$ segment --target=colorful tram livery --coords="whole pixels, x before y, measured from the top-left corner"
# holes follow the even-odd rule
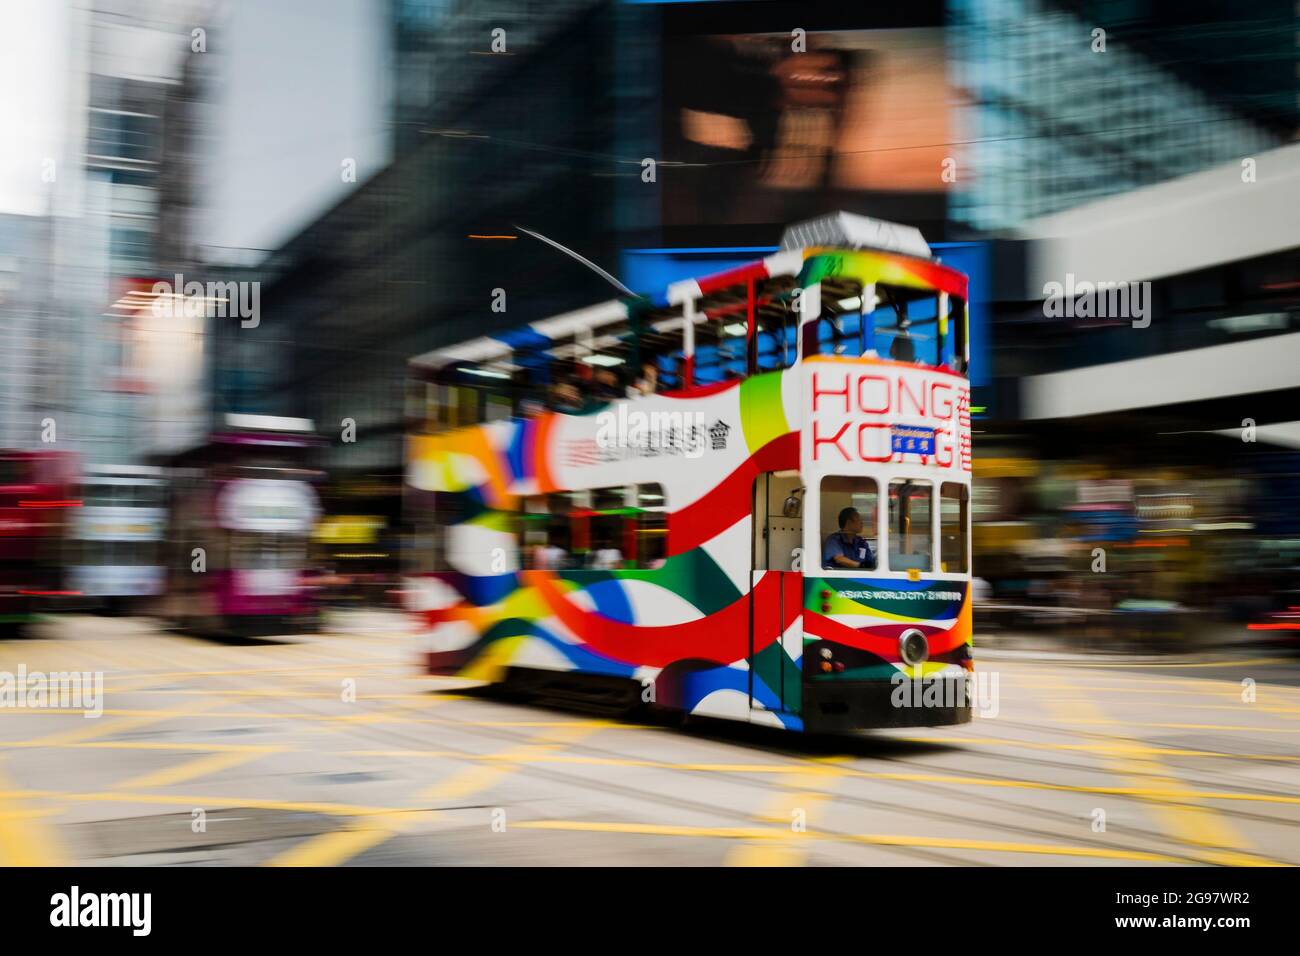
[[[411,365],[424,428],[408,437],[407,505],[417,528],[406,599],[422,620],[427,669],[436,674],[571,687],[620,681],[643,700],[684,712],[813,731],[947,724],[970,720],[969,677],[973,668],[969,529],[971,472],[966,277],[934,260],[917,230],[840,213],[788,229],[778,254],[719,275],[675,284],[660,298],[616,301],[419,357]]]
[[[321,474],[305,466],[317,443],[310,421],[258,415],[228,414],[224,429],[212,435],[207,444],[172,458],[172,491],[169,515],[166,615],[179,627],[202,633],[247,636],[294,632],[309,624],[314,611],[306,583],[308,541],[320,512],[315,485]]]

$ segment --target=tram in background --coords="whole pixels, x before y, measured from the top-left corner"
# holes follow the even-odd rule
[[[180,628],[208,634],[250,636],[298,632],[314,627],[314,607],[305,578],[308,571],[308,543],[319,513],[316,485],[322,474],[310,466],[317,441],[310,420],[259,415],[227,415],[224,427],[201,446],[168,459],[171,486],[167,543],[165,616]]]
[[[673,284],[662,297],[617,300],[414,358],[405,502],[414,533],[404,594],[423,625],[424,662],[431,673],[539,687],[550,695],[604,691],[687,713],[814,731],[961,723],[971,717],[972,629],[970,531],[971,450],[967,278],[935,260],[917,229],[841,213],[789,228],[776,255],[717,275]]]
[[[18,631],[31,622],[38,611],[71,594],[63,573],[63,551],[72,512],[81,504],[75,497],[77,460],[75,455],[66,452],[0,450],[0,630]]]
[[[162,468],[126,465],[89,466],[82,477],[79,497],[82,503],[71,523],[71,538],[68,548],[68,580],[82,605],[100,604],[116,611],[162,595],[164,576],[161,550],[166,517],[164,498],[166,487]]]

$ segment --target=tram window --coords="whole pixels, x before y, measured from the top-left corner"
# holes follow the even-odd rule
[[[591,330],[589,334],[575,337],[573,350],[581,390],[588,403],[602,403],[624,397],[634,371],[632,366],[637,344],[628,321],[617,321]]]
[[[513,410],[513,404],[511,398],[506,395],[489,393],[485,396],[484,413],[484,422],[492,422],[511,418]]]
[[[624,397],[631,370],[627,361],[630,354],[624,349],[620,349],[621,354],[605,351],[592,354],[583,360],[586,368],[579,372],[582,394],[591,402],[607,402]]]
[[[406,381],[404,397],[404,416],[411,425],[424,432],[434,431],[438,427],[439,387],[436,383],[417,378],[410,378]]]
[[[81,496],[84,506],[93,507],[106,507],[114,504],[113,493],[114,489],[112,485],[96,484],[83,486],[83,491]]]
[[[773,371],[791,367],[794,363],[797,351],[796,344],[797,318],[788,306],[783,303],[759,309],[756,315],[755,369],[759,372]]]
[[[661,484],[655,483],[638,485],[636,505],[639,510],[636,526],[636,549],[635,556],[638,567],[655,568],[661,566],[666,557],[667,531],[666,501]]]
[[[862,284],[852,280],[825,280],[820,286],[820,313],[817,320],[803,327],[802,342],[805,355],[843,355],[857,358],[867,350],[867,338],[862,334],[861,301]],[[803,290],[800,295],[806,295],[808,290]]]
[[[439,510],[440,495],[422,493],[410,499],[406,507],[413,517],[408,546],[405,550],[406,570],[413,574],[424,574],[449,570],[446,558],[446,529],[451,519],[445,509]]]
[[[639,353],[639,364],[629,388],[629,396],[674,390],[682,388],[682,369],[684,362],[684,327],[680,317],[671,317],[652,321],[642,335]]]
[[[863,568],[873,570],[877,567],[878,543],[878,485],[873,478],[853,476],[827,476],[822,479],[820,487],[820,522],[822,549],[821,562],[825,570],[850,570],[847,566],[833,559],[837,553],[850,560],[857,560]],[[852,519],[841,529],[840,518],[849,509],[856,511],[862,527],[855,532]],[[853,541],[854,537],[863,539],[866,547]]]
[[[440,423],[447,427],[454,428],[477,423],[478,413],[478,394],[476,388],[460,385],[448,385],[442,392],[442,402],[440,406]]]
[[[626,323],[616,323],[578,335],[567,335],[558,339],[548,351],[550,361],[547,403],[554,410],[569,414],[580,413],[592,407],[624,396],[631,369],[628,363],[632,353],[630,331]]]
[[[160,506],[161,502],[160,489],[154,485],[132,485],[129,490],[130,499],[128,503],[135,507],[144,508],[155,508]]]
[[[574,493],[558,493],[545,496],[535,496],[525,499],[520,520],[522,554],[520,565],[525,569],[561,570],[576,567],[574,542],[581,539],[578,526],[582,520],[578,515],[578,496]]]
[[[140,567],[154,564],[152,542],[140,541],[121,541],[115,543],[112,563],[121,566]]]
[[[550,556],[546,549],[550,547],[551,517],[547,509],[546,497],[540,496],[532,496],[524,499],[519,523],[521,556],[520,565],[525,570],[550,567]]]
[[[939,295],[932,291],[879,284],[875,287],[876,293],[875,309],[870,315],[866,335],[869,345],[879,356],[902,362],[935,365],[941,364],[938,312]]]
[[[947,332],[943,339],[942,352],[942,364],[962,374],[967,372],[965,356],[966,344],[965,301],[959,297],[948,296],[948,315]]]
[[[245,532],[232,532],[230,536],[229,557],[229,567],[233,570],[248,570],[258,568],[258,543],[255,535]]]
[[[862,355],[861,316],[855,312],[826,313],[818,324],[818,354],[846,355],[857,357]]]
[[[966,573],[968,569],[966,560],[969,522],[969,488],[964,484],[945,482],[940,486],[940,571],[948,573]]]
[[[590,528],[590,548],[586,560],[586,567],[599,570],[611,570],[624,566],[627,554],[634,549],[629,546],[629,537],[634,546],[635,512],[628,507],[628,491],[624,486],[593,490],[592,495],[592,510]]]
[[[581,412],[584,407],[584,390],[586,383],[582,375],[587,367],[580,370],[576,367],[578,363],[557,361],[552,366],[546,401],[549,408],[562,413],[572,414]]]
[[[239,570],[293,569],[301,566],[305,559],[305,542],[296,536],[270,533],[236,532],[231,535],[231,569]]]
[[[427,429],[428,421],[426,402],[429,384],[416,378],[408,378],[405,384],[404,395],[404,417],[410,422],[423,430]]]
[[[591,501],[590,491],[570,491],[550,494],[546,498],[546,507],[549,518],[547,525],[547,552],[539,556],[547,562],[546,567],[557,569],[578,567],[589,550],[589,513]]]
[[[582,569],[610,570],[626,567],[658,567],[666,554],[667,517],[662,485],[646,484],[629,488],[619,486],[586,491],[574,491],[526,498],[520,518],[522,559],[520,564],[527,569]]]
[[[889,484],[888,513],[889,570],[904,570],[931,571],[933,560],[931,517],[932,513],[932,485],[928,480],[894,479]]]
[[[722,321],[706,321],[696,325],[693,379],[694,384],[702,385],[744,378],[746,366],[745,349],[747,326],[743,316]]]

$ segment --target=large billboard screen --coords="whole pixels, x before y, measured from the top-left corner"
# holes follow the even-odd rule
[[[663,223],[665,227],[782,224],[842,209],[913,223],[942,223],[946,213],[945,160],[953,156],[953,91],[947,79],[943,29],[936,27],[728,34],[670,34],[664,39],[663,146]]]

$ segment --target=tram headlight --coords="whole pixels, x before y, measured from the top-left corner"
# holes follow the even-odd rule
[[[925,662],[928,658],[929,652],[928,640],[922,632],[914,627],[903,632],[899,638],[899,651],[902,661],[909,666],[915,666]]]

